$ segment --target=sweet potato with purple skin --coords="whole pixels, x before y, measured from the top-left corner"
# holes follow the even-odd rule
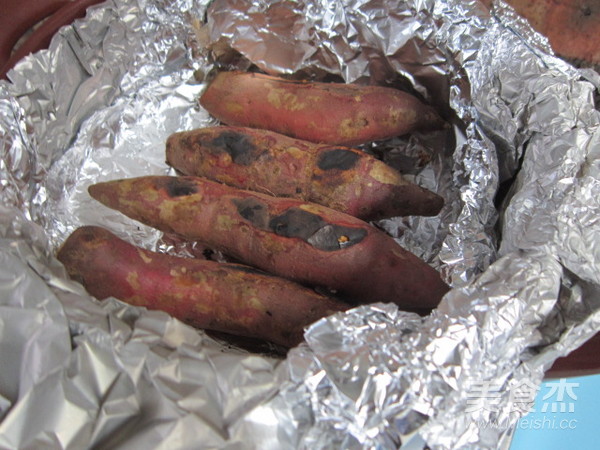
[[[295,81],[262,74],[232,71],[218,73],[201,96],[200,103],[209,113],[227,125],[251,127],[270,130],[293,137],[319,143],[338,145],[355,145],[407,134],[416,131],[429,131],[444,128],[446,124],[434,109],[408,93],[392,88],[380,86],[366,86],[351,84]]]
[[[183,174],[205,177],[239,188],[262,192],[272,195],[296,198],[317,203],[366,220],[375,220],[387,217],[410,215],[437,215],[443,205],[443,198],[404,179],[401,174],[383,162],[364,152],[346,147],[325,145],[292,138],[271,131],[240,127],[222,127],[206,128],[176,133],[169,137],[166,144],[166,157],[169,164]]]
[[[112,296],[130,304],[163,311],[195,327],[266,340],[290,348],[300,343],[303,337],[303,328],[323,317],[348,309],[349,305],[287,280],[264,273],[250,267],[236,264],[223,264],[211,261],[178,257],[144,250],[127,243],[103,228],[88,226],[77,229],[65,242],[59,250],[57,257],[65,266],[71,277],[81,282],[90,294],[100,299]]]
[[[301,283],[332,288],[355,302],[365,303],[374,301],[393,302],[408,308],[434,308],[448,288],[435,270],[411,253],[401,248],[390,236],[357,218],[319,205],[298,200],[271,196],[238,189],[197,177],[148,176],[96,184],[89,187],[91,196],[108,206],[152,227],[192,240],[199,241],[244,263]]]

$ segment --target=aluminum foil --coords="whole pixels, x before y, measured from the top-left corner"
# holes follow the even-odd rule
[[[49,49],[26,58],[0,84],[0,190],[0,448],[312,448],[495,448],[508,445],[514,424],[528,409],[514,407],[514,387],[538,385],[553,361],[580,345],[600,327],[600,250],[597,237],[600,230],[600,115],[593,101],[600,79],[596,72],[579,70],[552,56],[549,44],[500,1],[490,13],[475,1],[441,0],[309,0],[304,2],[232,0],[125,0],[100,4],[55,36]],[[453,287],[433,314],[423,318],[388,304],[367,305],[321,320],[307,330],[304,343],[283,358],[246,352],[160,313],[129,306],[113,299],[98,302],[71,280],[53,254],[70,231],[83,224],[100,224],[142,247],[179,254],[194,254],[195,246],[176,243],[91,201],[85,191],[90,183],[120,177],[171,173],[164,161],[164,140],[174,131],[215,124],[196,101],[212,72],[224,68],[248,69],[252,65],[268,73],[316,78],[334,75],[347,82],[388,84],[409,89],[437,107],[452,125],[451,131],[399,138],[365,148],[405,172],[406,176],[446,197],[446,206],[437,218],[394,218],[377,223],[401,244],[437,268]],[[493,408],[472,408],[473,392],[484,383],[500,386]],[[503,427],[481,426],[494,421]]]

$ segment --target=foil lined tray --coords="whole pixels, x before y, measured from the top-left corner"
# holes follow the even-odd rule
[[[581,344],[599,329],[600,249],[598,242],[600,209],[600,115],[595,103],[600,77],[595,71],[576,69],[552,55],[548,43],[500,1],[491,13],[474,1],[442,0],[366,1],[127,0],[94,6],[84,18],[58,32],[49,49],[24,59],[0,85],[0,260],[0,448],[168,448],[176,441],[179,448],[494,448],[509,443],[513,425],[528,409],[513,402],[516,387],[538,385],[553,361]],[[174,244],[156,232],[93,203],[85,193],[89,183],[122,177],[172,173],[164,161],[164,142],[171,132],[215,124],[196,101],[215,69],[252,67],[281,76],[320,78],[336,77],[347,82],[389,84],[411,90],[438,108],[453,126],[449,131],[398,138],[366,148],[404,171],[412,180],[443,195],[447,206],[434,218],[392,218],[378,223],[402,245],[435,267],[453,287],[433,314],[423,318],[386,303],[363,306],[319,321],[306,331],[306,342],[283,358],[246,352],[160,313],[132,307],[113,299],[98,302],[68,277],[53,253],[70,232],[82,224],[102,225],[144,248],[186,255],[194,254],[193,246]],[[473,394],[484,383],[500,386],[493,408],[473,408]],[[483,427],[482,423],[504,423],[504,427]]]

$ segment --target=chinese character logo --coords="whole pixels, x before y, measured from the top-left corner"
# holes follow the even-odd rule
[[[474,412],[484,410],[492,412],[499,412],[502,393],[501,389],[502,385],[499,383],[494,383],[491,381],[479,381],[474,383],[470,390],[467,393],[467,405],[466,412]]]
[[[571,400],[577,400],[577,397],[572,389],[579,387],[579,382],[570,382],[563,378],[555,382],[549,382],[545,384],[550,388],[548,393],[543,396],[542,400],[545,400],[542,406],[542,412],[548,412],[548,408],[550,407],[550,412],[567,412],[571,413],[575,411],[575,406],[574,402],[565,402],[565,394]],[[548,401],[553,399],[556,401]]]
[[[533,407],[534,403],[539,387],[529,380],[524,380],[510,389],[509,394],[509,402],[512,406],[512,411],[524,414],[534,410]]]

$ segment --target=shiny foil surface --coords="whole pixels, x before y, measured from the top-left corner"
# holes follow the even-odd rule
[[[0,448],[188,448],[259,449],[379,448],[496,448],[508,445],[514,425],[529,407],[516,408],[512,395],[519,386],[537,387],[553,361],[578,347],[600,327],[600,114],[595,104],[600,76],[591,70],[578,70],[552,55],[549,44],[499,0],[491,13],[474,0],[308,0],[303,2],[234,0],[122,0],[102,3],[56,35],[48,49],[23,59],[0,85],[0,441]],[[199,253],[195,245],[176,242],[93,201],[85,191],[91,183],[124,177],[175,173],[165,164],[165,140],[172,132],[217,124],[196,101],[217,69],[258,70],[289,77],[390,85],[412,91],[439,110],[451,125],[446,131],[402,137],[363,147],[402,171],[409,179],[442,195],[447,202],[439,216],[392,218],[377,223],[401,244],[436,268],[452,288],[432,314],[424,318],[389,304],[366,305],[321,320],[307,329],[304,343],[281,358],[267,353],[251,353],[183,324],[164,313],[132,307],[113,299],[97,301],[68,276],[53,254],[78,225],[100,225],[145,248],[189,256]],[[473,408],[473,393],[484,384],[499,386],[493,408]]]

